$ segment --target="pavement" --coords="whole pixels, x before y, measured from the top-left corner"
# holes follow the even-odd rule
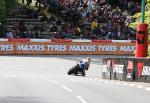
[[[111,80],[102,79],[102,74],[101,76],[102,68],[102,58],[111,56],[87,56],[92,58],[92,62],[89,69],[86,73],[86,77],[78,76],[67,75],[67,71],[73,66],[74,66],[79,59],[88,57],[85,55],[79,56],[74,55],[70,56],[71,55],[66,55],[62,56],[58,55],[48,56],[50,55],[40,56],[34,56],[30,55],[26,56],[0,56],[0,103],[133,103],[131,102],[140,103],[149,103],[150,99],[150,84],[146,83],[130,82]]]

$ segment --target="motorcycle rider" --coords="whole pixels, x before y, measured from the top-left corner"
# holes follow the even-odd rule
[[[73,67],[68,71],[68,75],[75,74],[73,75],[77,75],[81,73],[82,73],[83,76],[85,76],[86,72],[85,74],[85,70],[88,70],[90,65],[91,59],[90,57],[85,58],[87,59],[83,59],[78,62],[77,65],[76,65]]]
[[[80,69],[83,70],[83,69],[88,70],[88,69],[90,65],[91,59],[92,58],[88,57],[85,59],[80,60],[78,64],[79,64]]]

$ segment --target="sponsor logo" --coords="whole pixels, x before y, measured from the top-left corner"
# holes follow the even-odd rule
[[[102,72],[107,72],[108,70],[108,66],[107,65],[103,65],[103,69]]]
[[[44,45],[28,45],[20,44],[19,46],[18,44],[17,50],[26,51],[44,51]]]
[[[67,50],[67,46],[65,45],[47,45],[48,49],[48,51],[66,51]]]
[[[98,46],[98,51],[116,51],[117,50],[117,46],[107,45],[104,46],[103,44],[102,46]]]
[[[133,69],[133,61],[128,61],[128,64],[127,69]]]
[[[14,49],[14,45],[8,44],[3,44],[5,45],[0,45],[0,51],[13,51]]]
[[[111,60],[107,60],[107,64],[109,68],[111,65]]]
[[[148,66],[144,66],[142,72],[141,76],[142,75],[150,75],[150,67]]]
[[[131,73],[128,73],[127,76],[127,78],[131,78]]]
[[[124,65],[116,65],[115,63],[113,72],[119,73],[123,73],[123,71]]]
[[[132,52],[135,51],[135,46],[121,46],[120,49],[120,51]]]
[[[10,39],[11,42],[1,42],[0,47],[0,54],[8,54],[6,53],[13,54],[33,54],[68,54],[127,54],[131,55],[133,50],[132,49],[134,48],[130,47],[130,44],[123,44],[113,43],[105,45],[107,44],[105,43],[90,43],[86,42],[82,43],[74,43],[66,42],[68,43],[56,42],[50,42],[46,39],[41,39],[43,40],[37,39],[32,39],[31,38],[32,42],[30,42],[30,39]],[[112,69],[113,67],[113,60],[110,61],[112,62],[108,61],[107,65],[112,65]],[[120,47],[122,48],[121,50],[120,52]],[[123,46],[123,47],[120,46],[124,45]],[[46,42],[43,42],[44,41]]]
[[[70,51],[95,51],[96,49],[96,45],[71,45],[70,47]]]

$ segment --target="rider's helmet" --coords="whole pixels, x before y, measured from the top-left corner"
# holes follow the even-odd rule
[[[87,57],[88,62],[91,62],[91,58],[89,57]]]

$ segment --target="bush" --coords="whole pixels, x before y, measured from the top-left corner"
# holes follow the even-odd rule
[[[4,32],[4,27],[6,17],[7,19],[7,15],[10,11],[10,9],[14,8],[16,5],[16,0],[0,0],[0,23],[2,23],[2,25],[0,25],[0,34]]]
[[[6,16],[6,5],[5,0],[0,0],[0,17],[4,16],[5,14]]]
[[[150,0],[146,0],[146,5],[145,18],[145,23],[150,24]],[[141,22],[141,11],[140,13],[136,13],[133,17],[135,20],[135,22],[130,24],[130,27],[135,28],[137,27],[137,24]],[[150,34],[150,28],[149,26],[149,31],[148,31]]]
[[[150,24],[150,0],[146,0],[146,6],[145,17],[145,21],[144,19],[145,23]],[[141,11],[140,13],[136,13],[133,17],[135,20],[135,22],[130,24],[130,27],[135,28],[137,27],[137,24],[141,22]],[[148,47],[148,56],[150,56],[150,44]],[[149,25],[148,32],[150,35],[150,27]],[[148,34],[148,40],[150,43],[150,37]]]
[[[15,7],[16,5],[16,0],[0,0],[0,17],[6,16],[8,14],[9,10]]]

